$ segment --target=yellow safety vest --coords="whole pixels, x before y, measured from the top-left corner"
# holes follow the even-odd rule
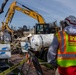
[[[65,67],[76,66],[76,35],[69,35],[64,31],[60,32],[59,31],[56,35],[58,39],[59,43],[59,47],[58,51],[57,60],[58,65],[62,66],[60,67]]]

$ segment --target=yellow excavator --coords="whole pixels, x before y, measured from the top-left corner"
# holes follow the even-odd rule
[[[42,34],[40,33],[44,34],[51,33],[50,26],[49,28],[50,25],[49,24],[45,22],[44,18],[38,13],[36,11],[32,10],[29,8],[21,4],[16,1],[14,1],[10,6],[5,16],[6,17],[6,21],[4,22],[2,22],[2,30],[8,29],[7,30],[12,33],[15,32],[13,30],[9,28],[8,23],[12,21],[13,16],[15,12],[15,10],[22,12],[22,13],[27,15],[37,20],[38,22],[39,23],[35,25],[35,33],[38,34]],[[23,7],[18,6],[17,7],[17,3],[21,5]],[[54,28],[54,30],[55,30],[55,29]]]
[[[45,23],[45,22],[42,16],[36,12],[30,9],[23,5],[22,6],[22,7],[20,7],[16,5],[18,3],[16,1],[12,3],[9,8],[5,16],[6,17],[6,21],[4,22],[2,22],[2,30],[8,29],[7,30],[12,33],[14,31],[10,29],[8,25],[8,24],[12,19],[15,12],[15,10],[19,11],[37,20],[40,24]],[[25,8],[22,8],[23,6]]]

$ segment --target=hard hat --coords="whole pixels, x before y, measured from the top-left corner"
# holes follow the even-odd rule
[[[67,25],[76,25],[76,17],[71,15],[70,16],[65,18],[64,23],[67,23]]]
[[[30,34],[26,37],[31,37],[33,35],[31,34]]]

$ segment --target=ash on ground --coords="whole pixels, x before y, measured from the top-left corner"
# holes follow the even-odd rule
[[[32,62],[31,61],[31,65],[27,64],[29,63],[23,63],[25,64],[20,66],[17,68],[21,70],[22,69],[23,74],[26,75],[37,75],[35,68]],[[9,59],[9,63],[10,62],[14,65],[18,63],[25,58],[25,56],[18,54],[13,54],[11,58]],[[44,75],[55,75],[55,71],[53,70],[51,70],[46,67],[42,65],[40,65]]]

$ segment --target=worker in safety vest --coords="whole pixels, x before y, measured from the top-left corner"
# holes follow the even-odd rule
[[[54,67],[58,65],[58,71],[60,75],[76,75],[76,17],[72,16],[68,16],[70,17],[66,17],[64,21],[65,26],[63,30],[57,33],[54,37],[53,41],[50,46],[48,51],[47,56],[48,63],[52,64]]]
[[[30,39],[32,36],[32,34],[30,34],[27,36],[27,40],[25,46],[26,53],[25,51],[26,58],[30,57],[29,52],[28,54],[28,50],[29,50],[31,46]],[[26,62],[29,64],[31,63],[30,59]]]

